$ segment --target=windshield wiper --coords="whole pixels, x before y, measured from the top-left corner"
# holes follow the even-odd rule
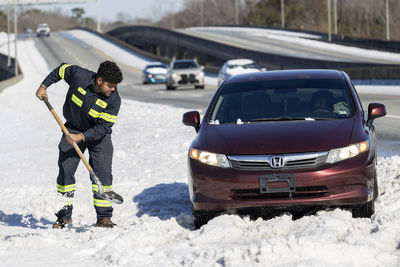
[[[250,122],[254,122],[271,121],[289,121],[304,120],[308,121],[323,120],[328,120],[337,119],[335,118],[331,118],[313,117],[293,117],[290,116],[286,117],[282,117],[264,118],[259,118],[250,120]]]
[[[250,120],[250,122],[267,121],[283,121],[300,120],[312,119],[314,118],[298,117],[274,117],[270,118],[259,118]]]

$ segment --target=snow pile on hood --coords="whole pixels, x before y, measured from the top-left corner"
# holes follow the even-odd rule
[[[158,67],[151,67],[153,68],[148,68],[145,70],[149,73],[154,74],[165,74],[167,73],[167,69],[166,68]]]

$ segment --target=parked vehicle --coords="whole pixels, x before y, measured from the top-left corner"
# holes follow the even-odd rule
[[[156,62],[146,65],[146,66],[142,71],[142,84],[165,83],[166,81],[167,65],[164,64],[160,62]]]
[[[175,90],[178,86],[191,85],[198,89],[204,89],[205,84],[204,81],[204,74],[203,67],[198,65],[198,63],[194,60],[173,60],[170,64],[167,74],[166,87],[167,90]]]
[[[343,207],[351,209],[354,217],[370,217],[374,212],[374,202],[378,195],[378,189],[376,171],[376,144],[373,121],[386,114],[385,106],[377,103],[369,104],[368,111],[364,111],[356,91],[348,75],[344,72],[332,70],[288,70],[244,74],[233,76],[224,81],[212,99],[201,122],[199,113],[195,110],[183,114],[183,124],[195,127],[198,133],[190,147],[188,155],[189,190],[195,224],[198,228],[214,216],[222,213],[255,214],[262,217],[268,217],[272,212],[284,210],[295,213],[323,207]]]
[[[41,37],[44,36],[49,37],[50,35],[50,28],[48,24],[46,23],[40,23],[42,24],[38,24],[36,31],[36,33],[37,37]]]
[[[219,71],[218,76],[218,85],[219,85],[226,79],[234,75],[248,73],[255,72],[264,71],[267,69],[265,68],[260,68],[257,64],[257,63],[250,59],[233,59],[225,62]]]

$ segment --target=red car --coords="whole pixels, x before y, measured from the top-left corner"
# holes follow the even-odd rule
[[[191,145],[188,155],[189,187],[195,225],[198,228],[216,215],[224,213],[253,214],[266,217],[276,211],[302,212],[310,209],[328,207],[343,207],[350,208],[354,217],[370,217],[374,212],[374,202],[378,194],[376,171],[376,144],[373,121],[386,114],[385,106],[377,103],[369,104],[368,111],[364,111],[356,91],[348,75],[342,71],[330,70],[287,70],[244,74],[231,77],[223,82],[212,99],[200,124],[200,115],[196,110],[183,114],[183,124],[195,127],[198,133]]]

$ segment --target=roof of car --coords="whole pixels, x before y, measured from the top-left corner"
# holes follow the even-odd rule
[[[164,66],[165,67],[167,66],[163,63],[159,62],[154,62],[150,63],[145,66],[146,68],[149,67]]]
[[[247,64],[254,63],[254,61],[250,59],[231,59],[233,60],[228,60],[227,63],[230,64],[235,64],[242,65]]]
[[[256,72],[236,75],[230,78],[226,83],[231,83],[253,81],[273,80],[296,79],[344,79],[343,75],[341,71],[324,69],[300,69],[298,70],[282,70],[270,71]]]

